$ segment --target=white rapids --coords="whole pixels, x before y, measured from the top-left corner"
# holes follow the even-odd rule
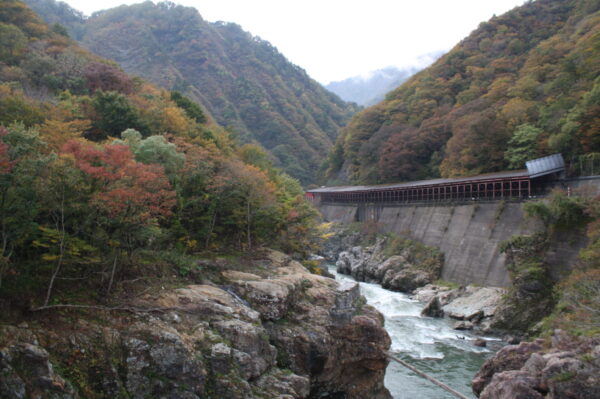
[[[475,338],[485,338],[489,345],[498,349],[499,340],[491,337],[475,337],[467,332],[454,330],[451,320],[422,317],[420,313],[424,305],[405,294],[387,290],[376,284],[360,282],[360,288],[368,303],[382,313],[385,319],[385,327],[392,340],[390,351],[408,363],[440,380],[465,395],[475,398],[470,387],[471,380],[486,358],[493,353],[488,349],[474,346],[472,342]],[[436,399],[446,398],[451,399],[455,397],[405,368],[392,361],[386,370],[385,385],[396,399]],[[338,281],[354,281],[352,277],[336,273],[335,266],[330,266],[329,270]]]

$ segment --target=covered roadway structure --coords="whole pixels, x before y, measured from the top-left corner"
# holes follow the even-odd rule
[[[343,186],[323,187],[307,191],[306,197],[316,203],[403,203],[490,200],[513,199],[526,199],[543,194],[548,182],[556,180],[564,174],[565,168],[564,160],[561,154],[555,154],[550,156],[533,160],[526,162],[527,169],[492,173],[468,177],[425,180],[404,183],[370,186]]]

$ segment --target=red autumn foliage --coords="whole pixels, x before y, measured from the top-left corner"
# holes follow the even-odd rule
[[[132,93],[133,89],[133,83],[129,76],[116,67],[105,63],[97,62],[91,62],[86,65],[84,72],[84,75],[86,79],[88,88],[93,92],[98,90],[107,91],[115,91],[126,94]]]
[[[76,167],[93,179],[98,188],[93,200],[112,217],[125,218],[132,222],[142,222],[147,218],[167,217],[171,215],[171,210],[175,203],[175,193],[171,186],[162,166],[155,164],[148,165],[135,161],[129,147],[122,145],[109,145],[101,147],[70,140],[63,148],[63,152],[74,156]]]

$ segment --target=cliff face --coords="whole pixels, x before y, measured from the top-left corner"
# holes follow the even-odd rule
[[[176,398],[334,398],[390,398],[383,382],[389,338],[382,326],[382,317],[373,309],[365,305],[356,285],[340,286],[333,280],[308,273],[304,267],[281,253],[269,252],[262,259],[254,260],[251,267],[235,267],[220,261],[207,266],[220,273],[223,285],[202,284],[163,290],[132,300],[123,307],[129,310],[108,312],[88,309],[83,313],[72,313],[65,309],[50,314],[36,315],[17,325],[5,325],[0,328],[0,397],[21,398],[140,398],[153,397]]]

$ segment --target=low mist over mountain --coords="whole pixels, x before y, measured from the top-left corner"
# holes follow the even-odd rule
[[[316,172],[335,140],[338,131],[357,110],[355,105],[344,102],[308,76],[304,70],[292,64],[269,43],[242,30],[240,26],[230,23],[208,23],[194,8],[179,6],[169,2],[157,3],[147,2],[130,6],[123,6],[96,13],[86,20],[74,20],[73,15],[80,15],[75,11],[70,16],[52,0],[27,0],[28,4],[46,20],[64,24],[73,36],[94,53],[118,62],[127,72],[137,74],[164,88],[178,91],[201,104],[216,121],[237,134],[242,142],[258,142],[271,153],[276,164],[305,184],[314,181]]]
[[[600,153],[599,127],[600,123],[600,6],[597,0],[536,0],[480,24],[476,30],[430,67],[418,73],[386,96],[384,101],[359,113],[341,132],[334,150],[329,157],[327,178],[330,182],[348,180],[352,182],[369,183],[415,180],[439,176],[448,177],[522,168],[525,160],[561,151],[569,163],[576,164]]]
[[[443,52],[436,52],[419,58],[413,66],[401,68],[392,66],[370,72],[365,75],[355,76],[339,81],[328,83],[325,87],[346,101],[354,102],[363,106],[371,106],[381,101],[385,98],[385,94],[396,88],[413,75],[422,69],[428,66],[441,56]]]

